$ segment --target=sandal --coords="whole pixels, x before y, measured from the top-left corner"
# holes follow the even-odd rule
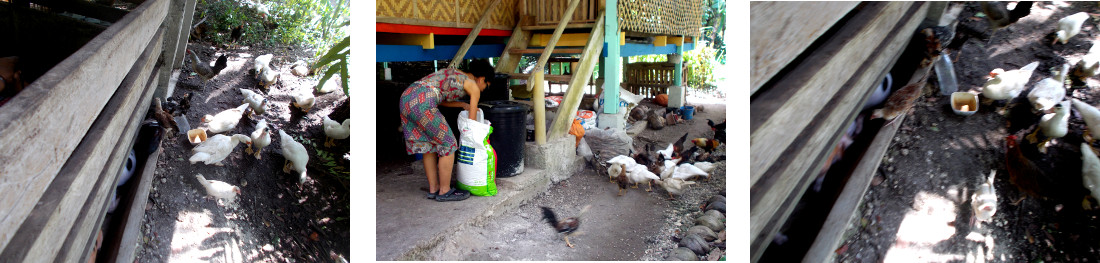
[[[450,191],[445,194],[440,194],[436,196],[435,200],[440,202],[451,201],[459,201],[467,199],[469,197],[469,193],[463,190],[458,190],[453,187]]]
[[[429,192],[428,194],[427,192],[426,198],[429,199],[435,199],[438,195],[439,194]]]

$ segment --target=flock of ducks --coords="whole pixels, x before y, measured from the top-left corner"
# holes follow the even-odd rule
[[[188,138],[193,143],[198,144],[192,149],[193,155],[188,159],[191,164],[202,163],[208,165],[223,166],[222,162],[242,142],[247,145],[246,152],[260,160],[262,149],[271,144],[271,131],[266,120],[262,116],[266,111],[268,100],[261,94],[248,89],[239,89],[243,97],[242,105],[222,111],[214,115],[205,115],[200,119],[203,126],[199,128],[202,132],[216,134],[205,140],[200,142],[195,139]],[[283,130],[279,130],[279,135],[281,152],[286,160],[283,167],[283,173],[293,173],[299,175],[299,183],[305,183],[308,179],[307,174],[307,164],[309,160],[309,154],[303,144],[297,141]],[[232,203],[240,192],[240,188],[221,181],[209,180],[199,174],[195,176],[206,190],[209,195]],[[278,81],[280,73],[270,66],[272,53],[256,57],[253,70],[259,84],[266,90],[271,85]],[[335,140],[347,139],[350,135],[350,118],[338,123],[324,115],[322,127],[327,137],[325,147],[333,147]],[[294,95],[293,105],[307,114],[316,101],[311,89],[306,90]],[[237,134],[228,135],[220,134],[234,129],[243,117],[251,118],[255,116],[260,116],[251,135]]]

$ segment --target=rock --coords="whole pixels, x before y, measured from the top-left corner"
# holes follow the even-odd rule
[[[707,215],[712,216],[719,219],[725,219],[725,218],[724,214],[716,210],[708,210],[703,214]]]
[[[696,261],[699,259],[691,249],[680,247],[673,250],[670,254],[667,259],[669,261]]]
[[[723,249],[717,249],[717,248],[713,250],[706,256],[705,260],[710,261],[717,261],[722,258],[724,254],[722,250]]]
[[[717,234],[709,228],[701,225],[691,227],[688,231],[688,235],[698,235],[707,241],[712,241],[717,239]]]
[[[720,231],[724,229],[724,224],[721,219],[716,218],[709,216],[704,215],[696,219],[696,224],[699,225],[705,226],[709,228],[713,231]]]
[[[722,195],[721,195],[712,196],[712,197],[706,201],[706,204],[709,204],[713,202],[719,202],[719,201],[724,203],[726,200],[724,196]]]
[[[725,213],[726,212],[725,207],[725,203],[723,202],[715,202],[708,204],[704,210],[717,210],[723,213]]]
[[[709,244],[701,237],[697,235],[689,234],[688,236],[682,239],[679,243],[680,247],[685,247],[691,250],[697,255],[704,255],[711,250]]]

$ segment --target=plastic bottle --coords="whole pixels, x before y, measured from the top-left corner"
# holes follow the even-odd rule
[[[935,65],[935,69],[939,83],[941,95],[948,96],[957,91],[957,83],[952,63],[946,53],[943,53]]]

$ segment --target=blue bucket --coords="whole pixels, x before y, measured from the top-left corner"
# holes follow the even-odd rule
[[[693,120],[694,106],[683,106],[681,109],[681,111],[685,120]]]

